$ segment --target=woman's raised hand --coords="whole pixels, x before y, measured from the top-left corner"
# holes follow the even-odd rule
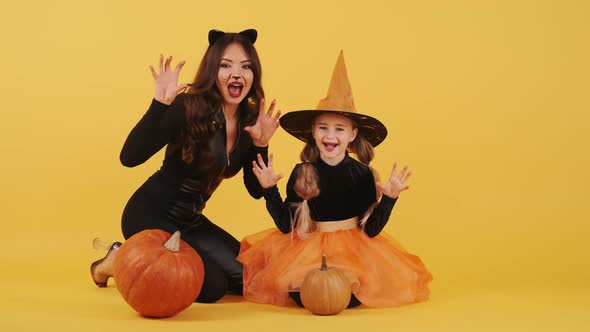
[[[256,123],[252,126],[244,127],[244,130],[248,132],[252,138],[254,145],[260,147],[264,147],[268,145],[271,138],[279,126],[278,120],[282,111],[278,110],[273,116],[273,113],[276,102],[275,100],[272,101],[268,111],[265,111],[265,102],[263,98],[260,103],[260,107],[258,117]]]
[[[172,70],[171,68],[172,56],[167,57],[164,63],[164,56],[160,55],[158,68],[157,72],[151,64],[149,67],[155,82],[155,94],[154,98],[160,102],[168,105],[172,103],[178,93],[182,90],[187,87],[187,84],[182,84],[178,85],[178,80],[180,71],[186,62],[181,60]]]

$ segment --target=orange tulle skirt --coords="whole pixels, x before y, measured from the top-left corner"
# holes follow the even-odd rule
[[[360,228],[330,232],[314,232],[304,241],[295,234],[284,234],[274,228],[244,238],[238,259],[244,266],[244,297],[252,302],[280,305],[292,305],[288,292],[298,292],[305,277],[309,271],[320,267],[322,254],[326,254],[328,266],[342,270],[351,282],[353,294],[364,304],[370,307],[389,307],[413,303],[426,300],[429,296],[428,283],[432,280],[432,276],[418,256],[409,253],[395,240],[389,235],[382,233],[370,239]]]

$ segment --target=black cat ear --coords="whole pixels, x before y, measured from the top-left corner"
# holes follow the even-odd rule
[[[218,39],[224,35],[225,35],[225,32],[215,29],[213,29],[209,31],[208,36],[209,45],[213,45]]]
[[[253,45],[257,39],[257,34],[258,36],[257,30],[253,29],[249,29],[239,32],[239,34],[244,36],[248,38],[250,40]]]

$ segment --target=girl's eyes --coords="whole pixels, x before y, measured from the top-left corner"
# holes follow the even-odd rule
[[[245,69],[250,70],[251,69],[251,65],[243,65],[242,68]]]
[[[229,68],[230,66],[230,64],[226,63],[221,63],[220,66],[222,68]]]
[[[326,126],[318,126],[318,129],[323,130],[328,130],[328,127]],[[343,132],[345,129],[341,127],[338,127],[334,129],[339,132]]]

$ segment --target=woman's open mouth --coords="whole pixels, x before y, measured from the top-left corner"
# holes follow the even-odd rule
[[[228,84],[228,92],[231,97],[236,98],[240,97],[242,93],[244,87],[243,83],[236,81]]]

